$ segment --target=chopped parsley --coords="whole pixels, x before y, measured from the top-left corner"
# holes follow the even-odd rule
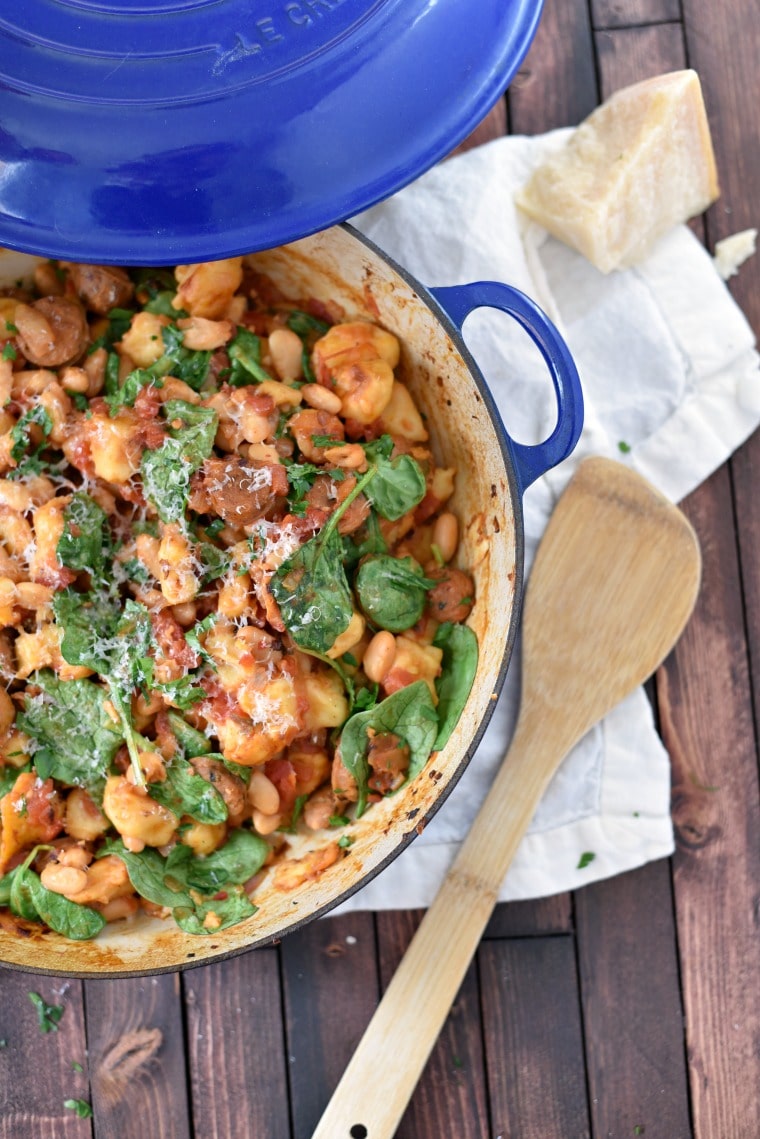
[[[576,868],[580,870],[584,869],[592,862],[593,862],[596,856],[594,852],[587,852],[582,853]]]
[[[36,460],[53,428],[53,420],[47,411],[40,403],[35,406],[22,414],[10,433],[13,445],[11,449],[11,459],[21,466],[23,461],[29,464]],[[26,454],[31,444],[32,427],[36,425],[40,429],[44,440],[31,455]]]
[[[93,1117],[93,1110],[89,1102],[83,1099],[75,1099],[71,1098],[64,1101],[64,1108],[74,1111],[79,1118],[86,1119]]]
[[[45,1034],[58,1031],[59,1024],[64,1012],[64,1007],[60,1005],[49,1005],[38,992],[29,992],[28,995],[37,1012],[39,1028]]]

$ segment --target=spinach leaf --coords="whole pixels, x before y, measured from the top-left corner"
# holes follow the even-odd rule
[[[395,692],[371,709],[351,716],[343,728],[339,744],[341,762],[356,780],[359,794],[355,816],[360,817],[366,808],[369,776],[367,730],[371,728],[377,733],[393,732],[410,748],[410,763],[407,779],[411,780],[422,770],[432,751],[438,728],[438,720],[430,691],[425,681],[420,680]]]
[[[23,919],[31,921],[39,921],[39,915],[33,897],[33,884],[32,879],[38,877],[31,869],[31,864],[41,849],[50,849],[47,847],[35,846],[25,859],[15,870],[9,893],[9,906],[12,912]]]
[[[151,580],[152,576],[144,564],[138,558],[131,558],[120,564],[127,581],[132,583],[145,584]],[[114,570],[116,570],[120,563],[114,563]]]
[[[193,757],[208,754],[212,749],[211,744],[205,734],[194,728],[175,712],[169,710],[167,714],[170,727],[182,752],[188,757]]]
[[[236,775],[243,780],[247,786],[250,777],[252,768],[228,759],[220,753],[208,752],[208,758],[218,759],[232,774]]]
[[[353,615],[353,604],[343,565],[343,545],[337,529],[340,518],[376,474],[376,467],[371,467],[358,481],[318,534],[298,549],[278,567],[270,582],[270,588],[279,606],[284,623],[296,644],[305,651],[323,655],[347,627]]]
[[[131,718],[131,697],[138,684],[144,680],[147,654],[152,644],[152,628],[148,609],[130,599],[122,606],[118,594],[103,591],[81,594],[69,588],[54,594],[53,607],[56,622],[62,630],[61,653],[66,663],[88,667],[100,673],[108,687],[111,701],[119,717],[123,734],[130,755],[136,784],[144,787],[145,781],[139,761],[141,739],[134,729]]]
[[[183,381],[196,391],[200,390],[207,377],[211,355],[211,351],[192,351],[183,347],[184,333],[174,323],[162,327],[162,337],[164,345],[164,354],[146,370],[153,376],[159,378],[169,374]],[[171,315],[180,316],[174,309]]]
[[[16,867],[0,879],[0,906],[8,906],[10,901],[11,893],[11,889],[16,872]]]
[[[161,380],[157,378],[147,369],[135,369],[125,379],[122,385],[105,397],[112,416],[122,407],[133,407],[138,395],[144,388],[152,385],[160,389],[163,385]]]
[[[30,891],[32,900],[39,917],[54,931],[71,940],[79,941],[93,939],[106,924],[105,918],[97,911],[87,906],[76,903],[61,895],[48,890],[35,873],[28,871],[31,880]]]
[[[56,622],[64,630],[61,645],[62,654],[68,663],[88,667],[107,677],[119,679],[120,687],[131,692],[143,675],[143,662],[152,644],[152,627],[148,610],[142,605],[129,598],[123,606],[117,594],[103,591],[79,593],[69,587],[54,596],[53,603]]]
[[[19,775],[23,772],[28,772],[31,768],[31,764],[28,763],[19,768],[8,766],[0,770],[0,799],[12,789]]]
[[[225,844],[207,856],[195,856],[189,847],[179,844],[174,846],[167,859],[167,874],[187,888],[196,890],[204,894],[210,894],[243,884],[256,874],[263,864],[269,852],[269,845],[264,839],[248,830],[238,829],[233,831]]]
[[[208,899],[196,904],[194,909],[177,908],[174,912],[174,918],[180,928],[192,935],[214,935],[231,926],[239,923],[254,915],[259,908],[252,904],[241,887],[235,887],[226,892],[225,898],[215,899]],[[209,915],[214,915],[213,924],[208,927],[203,923]]]
[[[215,538],[224,529],[226,524],[221,517],[214,517],[210,523],[203,528],[206,538],[211,539]]]
[[[149,686],[163,694],[175,707],[186,712],[196,704],[206,699],[207,695],[204,689],[196,683],[198,677],[191,672],[173,681],[163,682],[154,682]]]
[[[197,544],[195,552],[201,564],[202,569],[201,582],[204,585],[224,575],[232,564],[229,554],[223,549],[208,542],[201,542]]]
[[[294,835],[297,831],[297,824],[305,805],[309,797],[308,793],[296,797],[293,808],[290,823],[286,828],[280,828]]]
[[[176,319],[187,315],[184,310],[179,310],[175,308],[172,302],[175,295],[175,289],[165,289],[167,290],[156,291],[148,302],[143,306],[144,310],[152,313],[164,315]]]
[[[104,382],[104,390],[107,398],[117,393],[119,389],[119,381],[120,359],[119,355],[114,352],[109,352],[106,362]]]
[[[351,704],[351,714],[368,710],[376,706],[378,702],[379,685],[375,683],[357,690]]]
[[[342,562],[342,543],[336,528],[331,528],[327,527],[315,538],[306,543],[285,560],[273,575],[270,586],[288,632],[299,647],[307,651],[326,653],[336,639],[348,626],[353,614],[352,599]]]
[[[294,309],[290,314],[287,320],[288,327],[298,335],[301,339],[305,339],[311,335],[322,336],[329,330],[329,324],[301,310]]]
[[[181,399],[172,399],[165,402],[162,406],[162,411],[167,420],[172,421],[179,418],[189,427],[202,427],[207,437],[211,424],[213,424],[213,431],[209,434],[212,442],[216,429],[216,414],[212,409],[193,404]]]
[[[106,842],[98,853],[98,857],[112,854],[120,858],[124,863],[132,885],[140,896],[158,905],[173,908],[180,906],[191,907],[194,903],[189,894],[181,889],[172,887],[166,883],[167,862],[156,850],[148,847],[138,853],[129,852],[124,846],[122,839]]]
[[[478,643],[475,634],[468,626],[449,622],[440,625],[432,643],[443,650],[442,671],[435,684],[439,700],[437,710],[439,726],[434,745],[434,751],[444,747],[459,719],[466,703],[476,674],[478,662]]]
[[[64,527],[56,548],[58,560],[64,566],[73,570],[89,572],[96,581],[102,579],[106,562],[106,556],[110,552],[111,538],[107,515],[100,505],[81,490],[72,495],[71,501],[64,511]]]
[[[141,471],[144,492],[156,509],[162,521],[185,523],[184,512],[187,504],[191,477],[211,454],[218,423],[217,413],[212,409],[198,407],[180,400],[170,400],[162,406],[170,424],[179,419],[184,425],[180,427],[169,426],[169,435],[156,450],[145,450],[141,463]]]
[[[301,310],[293,310],[289,316],[287,322],[288,327],[297,334],[302,341],[303,346],[302,353],[302,369],[306,382],[314,383],[316,378],[311,365],[310,354],[310,349],[329,329],[329,324]]]
[[[376,476],[367,488],[365,493],[376,509],[383,517],[391,521],[396,521],[418,504],[426,494],[426,482],[424,473],[414,458],[403,453],[392,460],[381,458],[377,460]]]
[[[153,658],[145,657],[140,662],[140,668],[141,674],[139,680],[140,685],[147,699],[152,690],[162,694],[180,710],[185,711],[206,698],[206,692],[197,684],[198,676],[190,672],[173,681],[161,682],[155,679]]]
[[[122,742],[123,734],[114,724],[104,707],[107,694],[101,686],[87,679],[62,681],[47,669],[33,676],[30,682],[41,688],[38,696],[25,696],[25,708],[18,718],[19,727],[36,741],[33,764],[40,779],[52,777],[70,785],[79,785],[98,791],[102,789],[111,763]]]
[[[141,303],[145,296],[152,300],[162,292],[167,292],[173,297],[177,290],[177,284],[172,269],[168,267],[154,267],[141,267],[129,270],[129,275],[134,281],[138,299]],[[178,311],[172,308],[172,314],[176,316]]]
[[[363,527],[359,532],[360,540],[347,536],[343,537],[344,549],[344,559],[347,565],[352,566],[368,555],[385,554],[388,548],[380,529],[376,512],[372,510],[369,515]]]
[[[248,385],[253,381],[260,382],[273,379],[261,364],[261,342],[259,337],[243,327],[238,327],[237,335],[227,344],[227,350],[231,365],[230,374],[227,381],[230,386],[237,387]]]
[[[87,353],[90,354],[98,348],[103,347],[110,350],[117,341],[121,340],[130,326],[134,312],[126,309],[114,308],[108,312],[107,317],[109,323],[105,332],[98,337],[91,345]]]
[[[370,621],[381,628],[396,633],[403,632],[416,624],[423,614],[428,589],[437,583],[426,578],[421,569],[411,557],[399,558],[384,554],[367,559],[361,566],[356,576],[355,585],[361,608]]]
[[[147,784],[148,794],[156,801],[173,812],[179,817],[187,815],[199,822],[214,824],[224,822],[228,816],[226,803],[213,784],[199,775],[188,761],[176,754],[166,766],[166,781]]]

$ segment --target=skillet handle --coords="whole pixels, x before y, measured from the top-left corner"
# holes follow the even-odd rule
[[[557,423],[551,435],[539,445],[527,445],[516,442],[507,434],[512,450],[520,493],[550,469],[566,458],[573,450],[579,439],[583,424],[583,397],[577,369],[566,345],[551,321],[533,301],[517,289],[499,282],[484,281],[449,287],[433,288],[428,290],[460,331],[468,314],[476,308],[491,307],[511,315],[525,330],[539,349],[548,367],[555,391],[558,413]]]

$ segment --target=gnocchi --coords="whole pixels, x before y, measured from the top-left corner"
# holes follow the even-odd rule
[[[0,903],[29,922],[44,909],[46,924],[65,937],[95,936],[106,922],[172,916],[188,934],[216,933],[253,915],[262,880],[275,890],[295,891],[345,857],[355,818],[418,772],[450,728],[452,691],[461,711],[474,675],[476,640],[465,623],[474,602],[473,578],[458,562],[460,525],[451,503],[457,472],[435,463],[423,414],[409,388],[399,340],[391,331],[362,319],[323,320],[338,307],[287,298],[257,277],[241,256],[216,262],[146,270],[50,263],[34,274],[37,293],[0,297],[4,349],[0,370],[0,625],[4,686],[0,691]],[[290,853],[289,833],[329,832],[315,849]],[[448,711],[438,719],[442,676]],[[452,667],[452,646],[468,648]]]

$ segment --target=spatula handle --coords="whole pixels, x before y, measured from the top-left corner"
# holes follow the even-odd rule
[[[502,880],[534,813],[547,781],[544,764],[530,764],[531,741],[519,730],[490,791],[454,863],[405,954],[314,1133],[313,1139],[389,1139],[395,1132],[455,998],[494,907]]]

